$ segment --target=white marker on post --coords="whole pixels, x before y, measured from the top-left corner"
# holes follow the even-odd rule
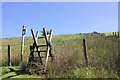
[[[21,48],[21,52],[20,65],[21,70],[22,69],[23,59],[24,47],[24,37],[27,31],[27,27],[26,29],[25,25],[23,25],[22,33],[22,37]]]

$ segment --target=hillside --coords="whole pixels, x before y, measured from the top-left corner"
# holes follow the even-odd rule
[[[47,69],[48,70],[48,74],[38,76],[38,75],[29,77],[29,75],[27,74],[18,75],[10,77],[11,78],[20,78],[21,76],[27,78],[46,78],[44,77],[53,78],[118,78],[120,77],[118,74],[119,67],[118,60],[119,60],[118,55],[118,51],[120,48],[118,45],[119,42],[120,44],[120,39],[113,36],[92,36],[89,34],[71,34],[67,35],[59,35],[53,36],[52,41],[55,57],[56,58],[54,63],[50,63],[49,61]],[[12,73],[10,74],[8,67],[4,67],[7,65],[7,45],[9,44],[11,47],[11,62],[14,69],[17,71],[19,70],[19,65],[20,58],[21,42],[21,38],[4,38],[6,39],[2,39],[2,60],[3,74],[3,78],[6,78],[12,75],[14,75],[17,73]],[[23,55],[24,65],[26,66],[30,52],[29,46],[33,44],[33,42],[32,37],[25,37],[25,44],[24,57]],[[85,65],[85,62],[83,48],[83,38],[87,39],[86,40],[88,57],[88,66]],[[44,44],[44,40],[42,38],[38,43],[40,44]],[[16,67],[14,68],[14,66],[18,66],[18,67]]]

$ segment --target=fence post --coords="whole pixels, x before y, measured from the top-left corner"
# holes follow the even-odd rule
[[[11,66],[11,52],[10,45],[8,45],[8,66]]]
[[[119,37],[119,30],[118,32],[118,39]]]
[[[113,35],[114,37],[114,33],[113,31]]]
[[[115,31],[115,36],[116,38],[117,34]]]
[[[21,52],[20,63],[20,67],[22,70],[23,59],[24,47],[24,37],[27,31],[27,27],[26,29],[25,25],[23,25],[22,33],[22,37],[21,48]]]
[[[83,45],[84,55],[86,63],[87,66],[88,64],[88,58],[86,46],[86,41],[87,40],[83,39]]]

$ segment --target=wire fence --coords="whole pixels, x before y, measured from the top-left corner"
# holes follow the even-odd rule
[[[74,38],[70,39],[72,38],[68,39],[70,38],[66,39],[62,39],[56,40],[52,40],[52,44],[56,45],[57,47],[57,43],[58,44],[64,41],[64,42],[69,41],[73,41],[86,39],[89,40],[93,38],[102,38],[100,37],[85,37],[81,38]],[[11,43],[9,44],[0,44],[0,46],[9,46],[7,45],[16,46],[21,45],[21,42],[12,44]],[[26,47],[28,45],[32,45],[34,43],[30,42],[25,42]],[[107,38],[109,37],[103,36],[103,38]]]
[[[109,37],[103,37],[102,43],[100,42],[96,42],[99,41],[102,39],[99,40],[99,38],[100,38],[102,37],[94,37],[95,38],[91,37],[83,37],[81,38],[63,38],[59,39],[53,38],[52,43],[54,48],[53,49],[58,52],[59,53],[61,53],[56,50],[60,50],[58,49],[63,50],[62,52],[65,53],[68,51],[70,46],[72,47],[70,49],[74,48],[74,47],[79,49],[81,50],[76,50],[76,49],[74,50],[79,51],[78,54],[80,51],[80,54],[83,50],[83,45],[82,43],[83,39],[86,39],[87,43],[88,45],[89,43],[88,50],[87,52],[92,53],[90,52],[94,53],[99,52],[100,48],[103,49],[102,47],[106,46],[103,44],[104,41],[105,45],[108,40],[111,42],[112,40],[111,41],[109,40],[113,38]],[[12,63],[17,64],[19,63],[19,60],[17,60],[16,56],[19,56],[21,52],[21,43],[20,40],[18,44],[18,42],[16,43],[12,43],[8,44],[6,43],[2,45],[0,45],[1,46],[3,47],[2,50],[3,57],[4,55],[7,59],[7,54],[8,52],[7,53],[8,47],[6,46],[10,45],[11,47],[11,52],[12,54],[10,55],[14,55],[12,57]],[[25,57],[24,59],[29,59],[27,58],[29,55],[30,51],[30,47],[29,49],[30,45],[34,44],[33,43],[33,40],[32,39],[27,41],[25,41],[25,47],[24,45],[25,49],[24,48],[25,52]],[[111,44],[112,43],[107,43],[107,45]],[[41,40],[39,44],[42,43]],[[6,61],[6,59],[4,58],[5,60],[2,61]],[[61,48],[65,48],[64,49],[60,49]],[[114,53],[116,51],[115,49]],[[96,47],[95,45],[96,43]],[[95,55],[97,55],[96,53]],[[26,58],[26,54],[27,56]],[[99,49],[96,49],[97,48]],[[16,61],[18,62],[15,62]]]
[[[103,35],[101,35],[97,33],[86,34],[88,33],[84,34],[85,35],[81,38],[74,38],[70,39],[72,38],[67,38],[63,40],[64,39],[57,40],[53,40],[52,43],[56,43],[62,41],[76,40],[88,39],[86,40],[88,40],[94,37],[94,38],[97,37],[97,38],[100,37],[106,37],[111,36],[118,37],[119,39],[120,35],[120,32],[109,32],[111,33],[106,33]],[[21,45],[21,42],[17,43],[11,44],[0,44],[0,46],[9,46],[7,45],[16,46]],[[33,43],[31,42],[25,42],[25,45],[31,45]],[[25,40],[30,38],[28,37],[26,37]],[[32,41],[32,38],[31,39]]]

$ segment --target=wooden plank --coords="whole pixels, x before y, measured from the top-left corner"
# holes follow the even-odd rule
[[[55,51],[53,51],[51,39],[52,39],[53,30],[51,28],[50,32],[49,43],[50,51],[49,49],[49,53],[51,58],[52,63],[55,59],[54,52]]]
[[[41,56],[41,58],[45,58],[45,56]],[[38,57],[33,57],[36,58],[40,58]]]
[[[117,35],[115,31],[115,33],[115,38]]]
[[[38,44],[37,39],[36,37],[39,35],[38,34],[37,32],[35,37],[35,34],[33,29],[31,29],[31,31],[33,38],[35,46],[39,45]]]
[[[37,30],[36,34],[36,38],[38,38],[39,32]]]
[[[43,64],[42,61],[40,54],[40,51],[39,53],[40,49],[38,49],[38,44],[37,40],[38,36],[38,32],[37,32],[35,37],[34,33],[35,34],[33,29],[31,29],[31,31],[33,38],[34,42],[34,46],[35,46],[38,53],[38,55],[40,59],[40,63]]]
[[[88,58],[86,46],[86,41],[87,40],[83,39],[83,45],[84,55],[86,63],[87,66],[88,64]]]
[[[53,32],[52,29],[50,31],[49,42],[51,42]]]
[[[114,33],[113,31],[113,35],[114,37]]]
[[[48,38],[46,28],[43,28],[43,32],[45,36],[46,43],[48,46]]]
[[[33,38],[35,45],[36,43],[36,42],[34,34],[35,34],[33,29],[31,29],[31,31]]]
[[[48,59],[49,53],[49,48],[50,50],[49,45],[48,38],[47,33],[45,28],[43,28],[43,31],[45,35],[46,44],[48,45],[47,47],[47,51],[45,61],[45,67],[46,67]]]
[[[47,64],[49,53],[50,47],[48,45],[47,50],[47,52],[45,60],[46,60],[45,62],[45,66],[46,68]]]
[[[46,47],[48,45],[38,45],[38,47]]]
[[[46,50],[43,50],[39,51],[31,51],[34,52],[40,52],[38,53],[43,52],[48,52]]]
[[[8,45],[8,66],[11,66],[11,52],[10,45]]]

